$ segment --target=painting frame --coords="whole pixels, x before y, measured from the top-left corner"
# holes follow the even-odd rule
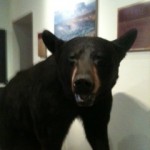
[[[150,32],[148,32],[148,30],[150,31],[150,2],[148,1],[149,2],[135,3],[134,4],[119,8],[118,11],[118,27],[117,31],[118,37],[125,33],[127,31],[132,28],[136,28],[138,30],[138,34],[136,39],[131,49],[130,48],[130,52],[137,52],[146,51],[150,51]]]
[[[78,36],[97,36],[97,8],[98,0],[76,0],[72,1],[66,0],[62,0],[61,8],[55,7],[54,16],[54,33],[57,37],[66,41]],[[67,3],[70,2],[70,4],[68,4],[64,4]],[[66,5],[69,7],[67,8],[66,9]],[[57,3],[56,1],[55,3]],[[71,8],[72,6],[72,10]]]
[[[38,56],[41,58],[47,58],[47,49],[42,39],[42,33],[38,33]]]

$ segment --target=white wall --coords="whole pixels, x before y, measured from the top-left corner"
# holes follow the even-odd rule
[[[118,83],[115,87],[113,91],[114,97],[114,101],[112,111],[111,120],[109,126],[109,131],[111,150],[150,150],[149,140],[150,141],[150,89],[150,52],[135,52],[133,53],[129,53],[125,59],[121,64],[120,69],[120,77]],[[11,13],[10,27],[11,37],[15,36],[11,27],[11,23],[31,12],[33,13],[33,48],[34,64],[41,60],[37,55],[37,33],[42,31],[45,28],[53,31],[53,7],[55,1],[51,0],[11,0],[11,4],[10,15]],[[141,2],[141,0],[99,0],[98,8],[98,35],[104,38],[111,40],[115,39],[117,34],[117,8],[125,5],[132,4],[136,2]],[[75,121],[70,133],[67,138],[65,144],[64,149],[69,150],[76,150],[80,149],[85,150],[90,150],[91,148],[87,143],[83,134],[82,135],[83,131],[80,126],[79,122]],[[12,43],[10,39],[8,59],[9,65],[9,76],[11,77],[19,68],[18,61],[19,51],[17,47],[16,41],[12,41]]]
[[[9,10],[8,12],[9,8],[9,0],[0,0],[0,28],[5,29],[9,28],[8,27],[9,19]]]
[[[38,51],[37,53],[38,47],[38,41],[37,37],[38,33],[43,31],[44,29],[48,29],[52,31],[53,31],[53,4],[52,0],[11,0],[10,2],[9,0],[10,6],[11,7],[7,10],[10,10],[10,16],[9,25],[10,25],[9,29],[11,34],[10,33],[10,38],[8,52],[8,68],[9,72],[8,73],[8,77],[9,79],[14,76],[14,75],[20,68],[19,56],[20,54],[18,45],[14,31],[13,26],[12,27],[13,23],[14,22],[29,14],[29,13],[33,13],[33,64],[35,64],[40,61],[41,61],[41,58],[38,57]]]
[[[53,16],[53,13],[50,12],[50,16],[51,17],[47,17],[47,10],[46,1],[48,0],[41,0],[43,1],[37,0],[12,0],[11,3],[11,22],[13,22],[21,18],[30,13],[33,13],[33,59],[34,63],[36,63],[41,60],[40,59],[37,54],[37,45],[38,47],[37,40],[37,35],[38,33],[43,31],[44,28],[50,28],[50,26],[47,27],[47,25],[45,19],[48,18],[48,20],[53,20],[53,18],[51,16]],[[51,9],[51,4],[49,7],[50,11]]]

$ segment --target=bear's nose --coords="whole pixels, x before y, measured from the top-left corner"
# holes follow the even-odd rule
[[[91,80],[85,79],[77,79],[74,83],[74,88],[76,93],[81,94],[89,94],[93,91],[94,87],[94,86]]]

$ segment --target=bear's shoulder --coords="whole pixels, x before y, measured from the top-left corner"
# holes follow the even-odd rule
[[[5,90],[12,93],[24,93],[28,94],[28,92],[38,89],[42,89],[49,88],[50,85],[53,85],[54,82],[58,82],[57,71],[57,67],[54,56],[50,56],[50,57],[43,61],[30,68],[29,69],[18,72],[14,78],[12,78],[6,87]]]

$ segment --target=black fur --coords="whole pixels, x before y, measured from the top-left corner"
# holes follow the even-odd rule
[[[60,150],[64,139],[72,122],[76,117],[80,117],[82,119],[87,138],[93,150],[109,150],[107,131],[107,126],[109,121],[112,102],[112,97],[111,90],[115,83],[118,77],[118,71],[119,63],[133,43],[136,37],[137,31],[133,29],[120,38],[112,42],[96,37],[93,38],[85,37],[76,38],[67,42],[61,40],[48,31],[43,31],[43,39],[45,44],[54,54],[42,62],[27,70],[19,72],[9,83],[4,90],[0,104],[0,149],[5,150]],[[97,94],[92,106],[88,107],[80,107],[75,100],[73,92],[71,89],[71,78],[72,64],[70,64],[70,57],[72,60],[72,52],[77,52],[80,48],[85,50],[84,54],[94,52],[95,56],[100,53],[101,57],[100,63],[96,64],[96,68],[101,85],[97,92]]]

